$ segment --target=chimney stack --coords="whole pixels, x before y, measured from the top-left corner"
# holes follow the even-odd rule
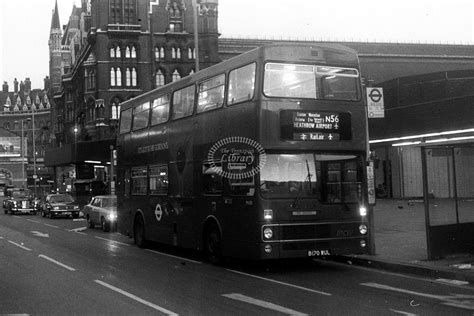
[[[18,91],[18,84],[19,84],[16,78],[14,80],[14,93],[16,93],[17,95]]]
[[[7,82],[5,80],[2,87],[2,91],[4,92],[8,92],[9,87]]]

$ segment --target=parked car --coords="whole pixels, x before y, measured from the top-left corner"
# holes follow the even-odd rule
[[[17,189],[9,192],[9,195],[5,197],[3,204],[5,214],[13,214],[17,213],[26,214],[31,214],[35,215],[39,210],[39,201],[35,197],[30,190],[24,189]]]
[[[21,189],[16,187],[9,185],[4,188],[4,194],[3,207],[4,209],[6,205],[6,201],[11,197],[13,191],[18,191]]]
[[[116,229],[117,221],[117,199],[115,195],[100,195],[92,198],[88,204],[84,206],[83,211],[85,217],[88,223],[89,228],[94,228],[95,226],[100,224],[102,226],[102,230],[106,232]]]
[[[78,219],[80,210],[79,206],[71,195],[67,193],[57,193],[53,194],[47,195],[41,206],[41,214],[44,218],[47,216],[51,218],[59,216],[71,216]]]

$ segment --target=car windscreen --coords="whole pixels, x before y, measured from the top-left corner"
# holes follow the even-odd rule
[[[53,203],[69,203],[74,202],[74,198],[73,200],[72,196],[64,194],[65,195],[59,195],[51,196],[50,198],[50,202]]]

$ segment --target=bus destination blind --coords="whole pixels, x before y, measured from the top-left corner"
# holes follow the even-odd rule
[[[281,137],[288,140],[311,141],[330,141],[351,140],[351,116],[347,113],[308,111],[284,110],[280,112]]]

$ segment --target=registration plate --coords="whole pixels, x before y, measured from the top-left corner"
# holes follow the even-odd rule
[[[308,250],[308,256],[311,257],[326,256],[330,256],[331,254],[329,249],[321,249],[317,250]]]

